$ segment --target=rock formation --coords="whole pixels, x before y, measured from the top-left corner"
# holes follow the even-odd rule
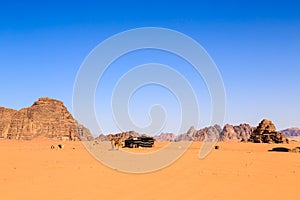
[[[290,152],[295,153],[300,153],[300,147],[296,147],[292,149],[291,148]]]
[[[219,125],[216,125],[212,126],[206,127],[195,132],[194,137],[194,141],[207,141],[211,140],[215,138],[218,140],[222,129]]]
[[[286,137],[296,137],[300,136],[300,128],[299,128],[293,127],[295,128],[290,128],[280,131],[285,134]]]
[[[260,123],[253,131],[251,135],[250,134],[249,142],[260,143],[288,143],[288,140],[283,133],[276,131],[275,125],[272,122],[272,121],[264,119]]]
[[[257,142],[279,143],[288,141],[286,137],[281,133],[276,131],[274,124],[268,120],[263,120],[258,127],[253,127],[248,124],[242,124],[234,126],[233,125],[227,124],[222,128],[218,125],[207,127],[197,130],[192,126],[190,128],[187,132],[179,135],[175,135],[174,133],[162,133],[153,137],[157,141],[166,141],[170,142],[185,141],[193,141],[202,142],[210,138],[217,137],[218,141],[222,141],[227,142],[227,141],[244,142],[250,141],[251,142]],[[104,135],[102,134],[95,138],[99,141],[108,141],[113,138],[125,140],[131,136],[136,137],[142,135],[132,131],[126,132],[115,134]],[[290,128],[283,131],[290,133],[288,136],[297,136],[299,129],[299,136],[300,134],[300,129],[296,128]]]
[[[219,141],[246,141],[249,139],[253,129],[249,124],[241,124],[238,126],[233,126],[229,124],[226,124],[223,129],[220,135],[220,137]]]
[[[88,129],[78,123],[72,116],[62,102],[54,99],[48,98],[40,98],[30,107],[21,109],[19,111],[2,107],[0,107],[0,138],[5,139],[23,139],[28,140],[40,136],[42,136],[59,140],[89,140],[93,138]]]
[[[191,126],[189,130],[185,133],[178,135],[175,139],[175,141],[193,141],[194,139],[194,137],[193,137],[196,131],[194,127],[195,126]]]
[[[94,139],[100,142],[110,141],[108,137],[106,135],[102,134],[99,135],[99,136]]]
[[[154,138],[155,140],[160,142],[165,141],[171,142],[175,141],[175,136],[176,138],[175,134],[171,133],[161,133],[161,134],[154,136]]]
[[[96,139],[96,140],[101,141],[109,141],[113,139],[115,139],[123,141],[129,138],[130,137],[138,137],[146,134],[140,134],[134,131],[129,131],[127,132],[123,132],[114,134],[110,134],[106,135],[100,134]]]
[[[216,137],[217,138],[218,138],[222,129],[221,128],[219,125],[213,125],[215,126],[206,127],[202,129],[198,130],[195,130],[195,128],[193,126],[189,129],[187,133],[179,135],[180,136],[176,137],[175,141],[196,141],[201,142],[205,140],[209,140]]]

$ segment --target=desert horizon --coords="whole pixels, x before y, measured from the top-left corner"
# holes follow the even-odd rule
[[[123,130],[122,132],[108,133],[91,134],[89,128],[77,122],[77,121],[65,106],[62,101],[47,97],[41,97],[34,102],[31,106],[17,110],[0,106],[0,112],[1,116],[0,123],[0,139],[22,139],[14,133],[7,134],[10,132],[18,132],[18,134],[25,135],[24,139],[31,139],[37,136],[40,136],[46,133],[46,137],[52,138],[57,136],[57,132],[69,132],[63,129],[56,130],[54,127],[58,127],[60,123],[70,123],[77,126],[78,130],[72,128],[74,133],[68,133],[61,137],[56,138],[60,140],[63,139],[72,140],[85,139],[93,137],[100,140],[110,140],[112,135],[128,134],[124,137],[145,135],[151,136],[160,141],[170,141],[178,139],[179,140],[188,140],[184,134],[190,135],[193,134],[188,132],[204,132],[212,128],[219,129],[215,134],[221,138],[221,141],[231,140],[240,141],[247,141],[252,131],[257,126],[249,125],[246,121],[237,125],[226,124],[222,126],[217,124],[210,126],[204,127],[200,129],[196,129],[192,124],[186,132],[179,133],[163,132],[154,135],[150,135],[146,133],[139,133],[134,130]],[[286,136],[295,139],[300,135],[300,128],[296,127],[291,127],[278,131],[281,132]],[[57,121],[53,118],[60,118],[60,116],[71,119],[71,121],[65,120]],[[42,123],[47,123],[48,129],[44,130]],[[80,133],[85,131],[87,132],[83,135],[86,138],[80,138]],[[247,133],[240,133],[236,129],[242,129]],[[195,141],[203,141],[204,137],[196,139],[195,137]],[[14,121],[19,121],[22,123],[21,127]],[[53,126],[53,131],[49,130],[49,126]],[[10,138],[8,136],[8,135],[16,135]],[[277,130],[277,129],[274,124],[274,130]],[[234,131],[238,132],[234,136]],[[230,134],[232,136],[223,136]],[[266,120],[265,118],[260,121]],[[51,134],[47,133],[51,131]]]

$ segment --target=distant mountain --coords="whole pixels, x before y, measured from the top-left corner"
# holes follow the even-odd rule
[[[222,128],[218,125],[211,126],[207,127],[197,130],[192,125],[187,132],[177,135],[173,133],[162,133],[153,137],[155,140],[160,142],[165,141],[171,142],[184,141],[193,141],[202,142],[209,138],[213,136],[219,137],[218,141],[226,142],[229,141],[234,141],[238,142],[242,141],[263,142],[272,142],[279,143],[286,140],[285,136],[281,133],[284,133],[287,137],[296,136],[300,136],[300,128],[292,128],[277,132],[274,124],[269,120],[263,120],[257,127],[253,127],[246,123],[238,125],[233,125],[227,124]],[[133,131],[106,135],[100,134],[96,139],[99,141],[108,141],[113,138],[116,138],[124,140],[130,137],[137,137],[146,134],[140,134]]]
[[[221,131],[219,141],[247,141],[250,137],[251,134],[253,130],[253,126],[252,128],[249,124],[241,124],[237,126],[229,125],[231,124],[226,124],[223,128],[222,133]]]
[[[108,137],[106,135],[102,134],[99,135],[99,136],[94,139],[101,142],[110,141]]]
[[[40,98],[29,107],[18,110],[9,109],[9,108],[0,107],[0,139],[8,139],[29,140],[39,136],[41,136],[58,140],[69,140],[73,141],[78,140],[89,140],[93,139],[93,138],[89,130],[82,125],[77,122],[61,101],[45,97],[46,98]]]
[[[175,141],[176,135],[173,133],[161,133],[161,134],[154,136],[154,139],[157,141],[161,141],[159,142],[163,141],[167,141],[171,142]]]
[[[219,125],[215,125],[213,126],[206,127],[204,128],[199,130],[195,130],[195,129],[193,126],[189,129],[187,133],[181,134],[175,138],[175,141],[196,141],[201,142],[207,139],[211,138],[211,136],[216,136],[217,138],[220,134],[222,130],[220,126]]]
[[[162,133],[153,137],[157,141],[167,141],[171,142],[176,141],[193,141],[202,142],[212,137],[212,136],[217,137],[219,137],[219,141],[239,141],[243,140],[246,141],[249,139],[251,132],[253,128],[250,125],[246,124],[242,124],[238,126],[235,126],[227,124],[228,125],[225,125],[223,129],[218,125],[211,126],[203,128],[199,130],[196,130],[193,125],[187,132],[182,134],[176,135],[173,133]],[[134,132],[132,132],[136,134],[128,134],[131,132],[123,132],[125,133],[112,134],[105,136],[107,135],[101,135],[96,139],[100,141],[106,141],[110,139],[108,138],[119,138],[126,139],[130,136],[128,135],[135,136],[139,136],[140,134]]]
[[[127,131],[129,132],[124,132],[120,133],[112,134],[105,135],[101,134],[96,138],[95,139],[99,141],[109,141],[113,139],[121,140],[123,141],[129,138],[130,137],[136,137],[143,136],[146,134],[141,134],[134,131]]]
[[[153,137],[156,141],[161,141],[159,142],[166,141],[170,142],[179,141],[204,141],[205,138],[211,138],[208,136],[219,135],[222,130],[220,126],[218,125],[214,125],[216,126],[212,126],[204,128],[199,130],[195,130],[193,126],[189,129],[187,133],[184,133],[177,136],[173,133],[162,133]],[[101,141],[108,141],[114,138],[115,139],[127,140],[129,137],[134,137],[143,136],[141,135],[148,136],[145,134],[140,134],[133,131],[128,131],[130,132],[125,132],[114,134],[110,134],[106,135],[100,134],[96,139],[96,140]]]
[[[282,130],[281,132],[285,134],[286,137],[295,137],[300,136],[300,128],[294,127],[292,128],[290,128]]]

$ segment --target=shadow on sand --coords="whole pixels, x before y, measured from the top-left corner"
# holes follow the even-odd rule
[[[291,150],[291,149],[284,147],[276,147],[270,150],[267,151],[271,152],[290,152]]]

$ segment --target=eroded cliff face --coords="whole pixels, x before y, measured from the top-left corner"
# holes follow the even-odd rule
[[[17,111],[12,109],[1,107],[0,108],[0,138],[7,138],[7,135],[9,131],[10,127],[11,120],[13,115],[14,115],[18,112]]]
[[[39,98],[31,107],[25,108],[18,111],[11,109],[0,107],[0,138],[5,139],[22,139],[29,140],[38,136],[42,136],[59,140],[69,140],[73,141],[80,140],[88,140],[92,139],[92,136],[88,129],[81,125],[75,120],[67,109],[62,102],[54,99],[48,98]]]
[[[251,134],[253,130],[253,126],[252,128],[249,124],[241,124],[237,126],[229,125],[231,124],[226,124],[223,128],[222,133],[221,131],[219,141],[247,141],[250,137]]]

